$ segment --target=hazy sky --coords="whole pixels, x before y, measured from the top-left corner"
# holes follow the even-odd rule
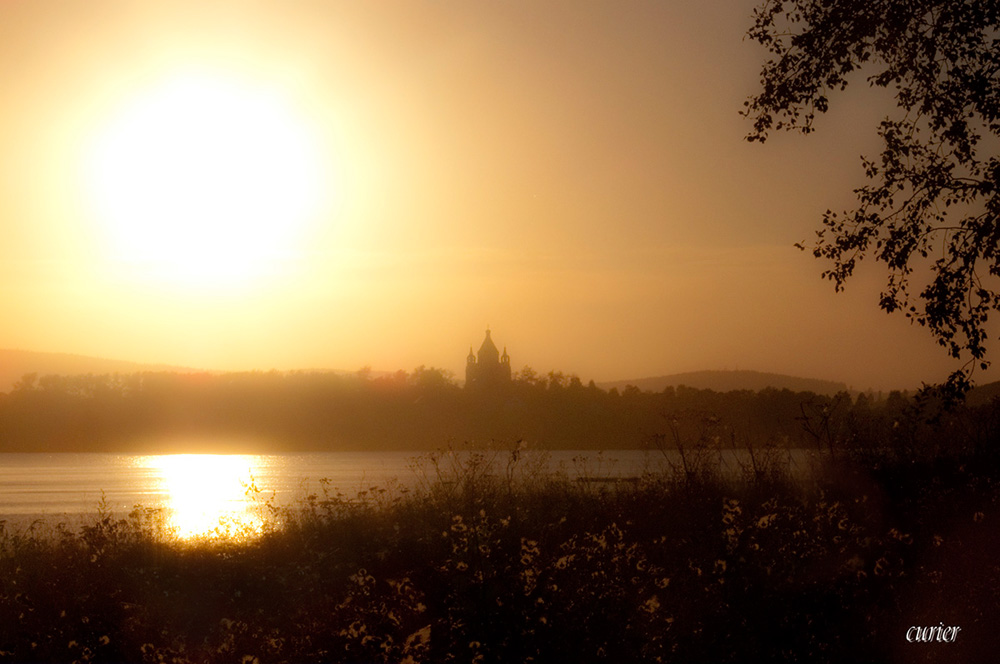
[[[885,113],[883,97],[861,85],[838,98],[813,136],[782,135],[761,146],[744,141],[750,123],[737,114],[756,86],[763,51],[743,38],[754,3],[741,0],[333,2],[135,2],[16,0],[0,3],[0,224],[0,346],[217,369],[372,368],[390,370],[437,365],[461,375],[470,343],[478,348],[487,324],[517,369],[558,370],[601,381],[704,369],[752,369],[843,381],[856,389],[912,387],[956,368],[923,330],[877,309],[882,269],[872,264],[840,295],[818,276],[824,265],[791,245],[812,238],[824,209],[850,207],[853,187],[864,183],[859,155],[877,153],[876,123]]]

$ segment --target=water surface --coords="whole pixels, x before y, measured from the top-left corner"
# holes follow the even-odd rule
[[[159,455],[0,453],[0,519],[15,522],[42,516],[48,520],[97,514],[99,507],[123,517],[137,506],[162,510],[169,515],[173,527],[183,535],[199,535],[217,526],[221,519],[248,525],[251,508],[267,500],[278,506],[288,506],[313,494],[352,498],[365,491],[413,489],[437,481],[452,481],[475,452],[419,454],[411,452],[332,452],[272,455]],[[676,452],[627,450],[609,452],[569,451],[521,453],[513,465],[510,452],[480,452],[480,460],[490,464],[490,472],[518,477],[561,473],[573,479],[601,480],[638,477],[649,472],[676,472],[685,462]],[[722,472],[738,472],[749,461],[744,450],[723,450],[710,454],[708,462],[718,464]],[[804,468],[809,464],[808,452],[797,450],[780,462]],[[706,463],[705,454],[696,463]]]

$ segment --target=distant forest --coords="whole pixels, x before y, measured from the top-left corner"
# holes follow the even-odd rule
[[[911,449],[948,444],[978,445],[1000,433],[995,400],[942,415],[934,404],[899,392],[882,395],[840,393],[832,396],[772,389],[717,392],[680,386],[651,392],[632,387],[606,390],[555,371],[543,376],[526,367],[512,381],[493,391],[469,391],[458,385],[447,371],[419,366],[415,371],[376,376],[366,369],[348,375],[328,372],[258,372],[217,374],[161,372],[78,376],[26,375],[7,393],[0,393],[0,451],[50,452],[95,451],[118,452],[271,452],[357,450],[423,450],[465,445],[480,446],[510,445],[521,441],[536,449],[637,449],[704,446],[735,447],[756,446],[840,448],[874,445]]]

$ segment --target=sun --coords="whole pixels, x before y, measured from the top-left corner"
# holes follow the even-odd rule
[[[264,274],[278,262],[293,258],[303,242],[303,230],[318,215],[328,185],[315,133],[279,89],[232,76],[190,73],[165,79],[123,104],[93,140],[86,166],[87,188],[94,210],[107,232],[107,246],[114,258],[158,278],[206,285],[241,281]]]

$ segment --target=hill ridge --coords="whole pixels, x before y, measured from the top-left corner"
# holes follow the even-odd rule
[[[643,391],[658,392],[669,386],[677,387],[682,385],[698,389],[708,389],[719,392],[742,390],[759,391],[766,388],[787,389],[798,392],[813,392],[817,394],[832,395],[842,391],[849,391],[846,383],[820,379],[798,377],[783,374],[750,370],[704,370],[633,379],[612,381],[597,383],[600,388],[607,389],[616,388],[620,390],[631,384]]]

